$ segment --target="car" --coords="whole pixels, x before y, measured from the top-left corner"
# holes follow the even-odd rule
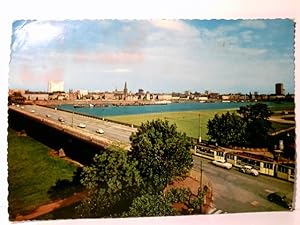
[[[63,117],[59,117],[58,120],[59,121],[63,123],[65,121]]]
[[[228,169],[231,169],[232,168],[232,164],[227,162],[224,160],[215,160],[211,162],[213,163],[211,164],[215,164],[214,165]]]
[[[100,128],[99,127],[96,131],[96,133],[103,134],[104,134],[104,130]]]
[[[34,113],[35,113],[35,110],[32,110],[29,112]]]
[[[259,172],[251,166],[245,165],[243,166],[238,170],[243,173],[248,174],[255,176],[258,176],[259,174]]]
[[[272,193],[267,196],[268,200],[284,207],[284,208],[291,209],[292,209],[292,200],[288,198],[287,198],[285,194],[280,192],[275,192],[273,193]]]
[[[24,109],[24,106],[21,106],[21,109]]]
[[[84,128],[87,126],[85,124],[81,123],[77,125],[79,126],[77,127]]]
[[[50,114],[46,114],[46,117],[50,118],[52,116]]]

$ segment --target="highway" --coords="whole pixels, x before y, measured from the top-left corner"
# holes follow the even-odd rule
[[[63,124],[78,129],[82,132],[90,133],[94,135],[98,135],[109,140],[128,144],[130,143],[129,138],[132,133],[136,131],[136,128],[134,128],[127,126],[115,123],[89,117],[80,115],[74,113],[62,111],[40,106],[34,105],[21,105],[23,106],[14,105],[13,107],[19,110],[29,112],[33,114],[38,117],[54,121],[54,122],[61,123],[58,119],[60,117],[64,118]],[[95,131],[100,128],[104,130],[104,134],[99,134]],[[87,126],[84,128],[80,128],[78,125],[82,123]]]
[[[267,195],[273,192],[284,192],[289,198],[293,199],[294,185],[293,183],[276,178],[263,175],[256,177],[239,172],[235,167],[229,170],[213,165],[210,160],[204,159],[197,156],[193,156],[194,166],[194,170],[200,171],[200,162],[202,161],[203,174],[211,181],[213,189],[214,203],[215,207],[229,213],[256,212],[279,211],[288,211],[285,208],[267,200]]]

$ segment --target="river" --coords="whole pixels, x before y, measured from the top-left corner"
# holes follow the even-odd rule
[[[237,108],[250,104],[249,102],[232,102],[220,103],[222,102],[214,103],[210,103],[188,102],[182,103],[174,103],[163,105],[155,105],[133,106],[120,106],[98,107],[94,107],[74,108],[73,105],[61,105],[57,107],[60,109],[67,110],[89,115],[103,117],[113,116],[128,115],[138,114],[155,113],[169,112],[188,111],[211,110],[232,109]],[[274,108],[274,106],[277,110],[289,108],[293,108],[294,104],[290,102],[277,103],[271,102],[266,102],[270,108]]]

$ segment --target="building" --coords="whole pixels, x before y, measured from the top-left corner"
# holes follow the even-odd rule
[[[64,81],[49,81],[48,84],[48,93],[59,92],[64,92]]]
[[[123,93],[124,97],[123,95],[123,100],[126,100],[128,96],[128,92],[127,83],[125,80],[125,84]]]
[[[285,90],[282,83],[276,83],[275,86],[275,94],[278,95],[285,95]]]

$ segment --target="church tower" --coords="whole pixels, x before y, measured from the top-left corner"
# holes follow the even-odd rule
[[[126,100],[128,95],[127,83],[125,80],[124,93],[123,91],[124,96],[124,100]]]

